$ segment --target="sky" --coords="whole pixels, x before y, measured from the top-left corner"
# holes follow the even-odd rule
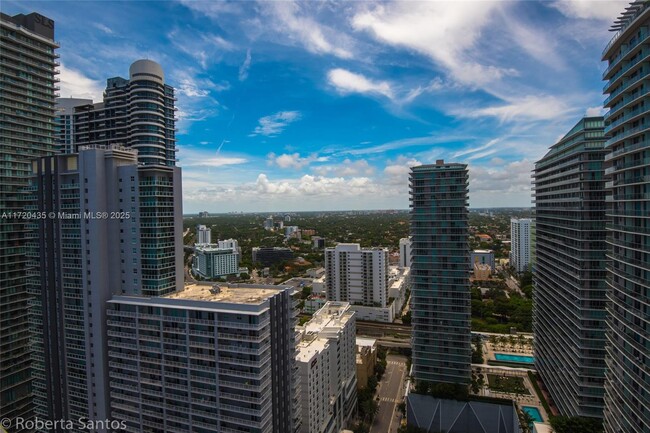
[[[535,162],[584,115],[603,115],[601,52],[613,35],[608,28],[627,5],[626,1],[372,1],[145,1],[2,1],[2,11],[11,15],[35,11],[55,20],[55,38],[60,44],[60,96],[101,100],[107,77],[128,77],[129,64],[144,57],[162,64],[166,82],[177,89],[177,146],[183,181],[183,212],[254,212],[408,208],[408,167],[442,160],[469,164],[471,207],[531,207],[531,172]]]

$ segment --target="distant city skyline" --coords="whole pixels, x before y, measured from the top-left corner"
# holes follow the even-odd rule
[[[178,165],[183,167],[184,213],[246,211],[408,208],[408,167],[444,158],[469,164],[471,207],[530,207],[530,176],[534,161],[584,114],[602,114],[601,52],[611,35],[607,30],[628,1],[471,2],[347,3],[245,2],[231,3],[181,0],[157,2],[4,2],[3,12],[10,14],[40,12],[57,22],[57,39],[61,44],[61,96],[100,100],[108,77],[121,76],[131,62],[146,57],[162,64],[168,83],[178,89]]]

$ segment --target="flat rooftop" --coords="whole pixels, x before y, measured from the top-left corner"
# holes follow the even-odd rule
[[[282,286],[262,285],[239,285],[213,284],[192,284],[185,286],[183,290],[178,292],[174,292],[164,296],[164,298],[216,302],[232,303],[237,304],[260,304],[275,295],[280,291],[287,288]]]

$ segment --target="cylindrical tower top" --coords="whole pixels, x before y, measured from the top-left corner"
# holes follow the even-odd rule
[[[164,82],[164,74],[161,66],[157,63],[151,60],[143,59],[134,62],[130,67],[129,71],[131,80],[140,76],[140,78],[146,77],[147,78],[155,81],[159,81],[162,85]]]

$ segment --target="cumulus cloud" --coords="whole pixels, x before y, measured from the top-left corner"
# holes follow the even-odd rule
[[[301,157],[299,153],[277,155],[274,153],[269,153],[267,157],[269,165],[276,165],[281,168],[286,169],[291,168],[300,169],[315,161],[322,162],[327,161],[328,157],[320,157],[315,154],[305,157]]]
[[[346,179],[342,177],[332,177],[305,175],[296,180],[288,180],[270,181],[264,173],[258,175],[256,186],[257,192],[264,194],[296,196],[339,196],[352,197],[356,195],[370,193],[379,191],[380,187],[369,178],[365,177],[355,177],[350,179]]]
[[[302,114],[298,111],[281,111],[271,115],[262,117],[258,120],[259,124],[250,135],[251,136],[263,135],[264,136],[274,136],[280,133],[290,124],[300,119]]]
[[[470,181],[470,194],[480,192],[482,193],[487,192],[498,194],[521,193],[530,193],[531,189],[531,173],[534,168],[534,163],[524,158],[523,160],[510,162],[505,164],[477,165],[472,165],[469,167]]]
[[[383,171],[386,183],[394,185],[400,185],[407,186],[411,167],[422,165],[422,163],[416,159],[402,156],[393,161],[387,161],[387,164]]]
[[[374,168],[364,159],[353,161],[347,158],[338,164],[322,165],[313,168],[314,173],[322,176],[331,175],[342,177],[350,177],[362,175],[367,176],[374,174]]]
[[[104,82],[99,80],[94,80],[86,76],[82,73],[74,69],[67,67],[62,62],[59,67],[60,93],[62,97],[68,97],[92,99],[95,101],[101,101],[103,97],[103,91],[105,87]]]

